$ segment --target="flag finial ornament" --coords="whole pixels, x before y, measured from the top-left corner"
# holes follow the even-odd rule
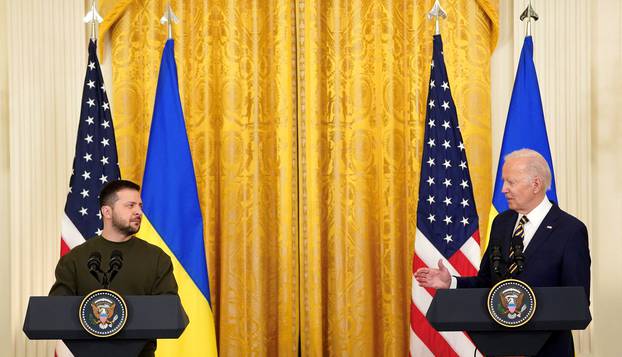
[[[168,28],[168,39],[172,39],[172,23],[179,23],[179,18],[175,15],[169,2],[167,5],[165,12],[163,16],[160,20],[161,25],[162,24],[167,24]]]
[[[439,0],[436,0],[431,10],[428,12],[427,17],[430,20],[434,18],[435,20],[435,34],[438,35],[440,34],[439,16],[445,19],[447,18],[447,14],[440,4]]]
[[[532,20],[536,22],[539,18],[539,16],[535,11],[531,3],[531,1],[529,1],[529,3],[526,9],[522,12],[520,16],[520,20],[523,21],[527,18],[526,27],[526,36],[531,36],[531,28]]]
[[[91,10],[85,15],[83,19],[84,23],[90,24],[91,26],[91,34],[90,39],[94,41],[97,39],[96,29],[96,25],[102,23],[103,19],[98,12],[96,7],[95,0],[92,0],[91,5]]]

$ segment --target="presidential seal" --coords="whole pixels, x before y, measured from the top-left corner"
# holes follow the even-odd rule
[[[82,326],[89,334],[99,337],[109,337],[118,333],[124,326],[127,320],[128,313],[126,303],[119,294],[113,291],[105,289],[96,290],[84,297],[79,309],[79,319]]]
[[[532,290],[525,282],[514,279],[507,279],[498,283],[490,290],[487,300],[488,311],[493,320],[499,324],[506,327],[516,327],[521,326],[530,321],[534,314],[536,309],[536,297]]]

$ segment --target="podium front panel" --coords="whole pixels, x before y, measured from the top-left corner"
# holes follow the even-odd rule
[[[153,296],[125,296],[128,312],[128,318],[125,327],[117,334],[105,339],[139,339],[178,338],[189,322],[177,295],[155,295]],[[24,331],[30,339],[61,339],[74,340],[103,339],[91,335],[84,330],[79,321],[78,312],[83,296],[53,296],[51,297],[31,297],[24,323]]]
[[[486,304],[489,289],[438,289],[426,316],[431,325],[439,331],[495,331],[529,330],[538,331],[573,330],[578,330],[586,328],[591,318],[584,289],[580,287],[542,287],[533,289],[537,301],[535,313],[531,321],[520,327],[510,328],[501,326],[494,322],[489,314]]]

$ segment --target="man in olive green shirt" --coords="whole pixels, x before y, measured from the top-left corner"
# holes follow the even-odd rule
[[[100,253],[102,270],[107,270],[112,252],[117,251],[121,253],[123,263],[121,268],[110,281],[108,288],[122,295],[144,295],[177,294],[178,288],[173,272],[173,268],[170,257],[160,248],[134,236],[139,230],[143,213],[139,186],[131,181],[118,180],[112,181],[102,188],[99,199],[103,225],[102,234],[94,237],[74,248],[60,259],[55,270],[56,280],[48,295],[65,295],[72,296],[85,295],[102,287],[102,282],[91,275],[87,263],[94,253]],[[147,344],[140,356],[151,356],[155,350],[155,341]]]

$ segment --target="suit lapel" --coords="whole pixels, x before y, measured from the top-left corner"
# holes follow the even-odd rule
[[[529,244],[526,249],[524,253],[526,257],[532,256],[537,250],[547,239],[550,235],[556,228],[556,222],[560,215],[560,211],[559,207],[555,203],[553,205],[541,223]]]

